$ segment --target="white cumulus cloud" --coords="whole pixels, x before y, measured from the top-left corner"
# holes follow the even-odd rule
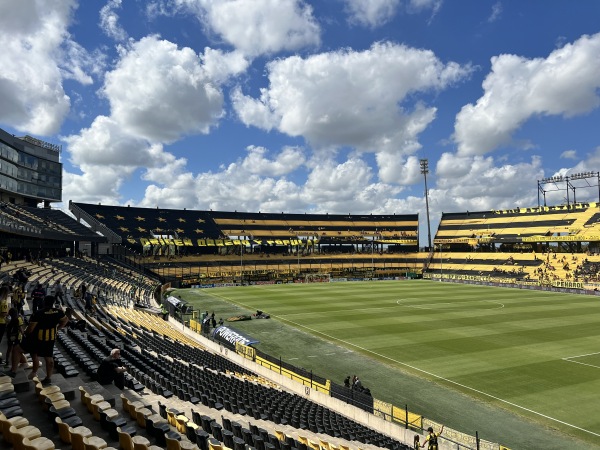
[[[414,142],[418,135],[435,116],[435,109],[413,101],[413,106],[401,107],[410,94],[443,89],[467,76],[471,69],[455,63],[443,64],[432,52],[389,43],[377,43],[367,50],[359,52],[349,50],[318,54],[305,58],[295,56],[270,62],[268,66],[269,87],[262,89],[260,98],[253,98],[245,95],[238,89],[233,95],[233,104],[241,120],[246,124],[260,127],[267,130],[273,128],[292,136],[303,136],[315,147],[340,146],[346,145],[366,151],[379,151],[387,149],[415,149]]]
[[[0,120],[24,132],[42,135],[49,135],[57,132],[70,109],[70,100],[63,87],[63,77],[66,76],[88,84],[90,79],[84,72],[82,49],[73,43],[67,30],[77,3],[73,0],[58,0],[50,2],[42,0],[23,0],[18,2],[0,1],[0,46],[1,50],[0,55],[0,100]],[[70,60],[76,53],[78,58]]]
[[[106,35],[118,41],[122,41],[126,40],[128,36],[126,32],[119,23],[119,17],[116,11],[122,7],[122,0],[109,0],[106,5],[101,8],[100,13],[100,27]]]
[[[360,25],[374,28],[384,24],[393,18],[400,4],[400,0],[372,0],[368,1],[360,0],[345,0],[346,9],[351,23],[356,23]]]
[[[196,16],[208,32],[250,57],[254,57],[265,54],[273,54],[283,51],[295,51],[305,48],[319,46],[321,30],[310,5],[302,0],[154,0],[147,5],[148,15],[169,15],[183,11]]]
[[[492,68],[483,83],[484,94],[473,104],[465,105],[456,117],[454,138],[458,145],[458,153],[466,155],[482,155],[510,142],[513,134],[526,121],[534,116],[555,115],[570,117],[588,112],[599,106],[600,70],[600,33],[590,36],[585,35],[576,41],[552,52],[547,58],[530,59],[514,55],[506,54],[492,58]]]
[[[187,134],[208,133],[210,127],[215,125],[223,113],[223,95],[220,89],[208,75],[201,63],[200,57],[190,48],[179,49],[175,44],[154,36],[149,36],[122,50],[122,56],[115,69],[106,74],[103,92],[110,102],[112,117],[131,134],[154,142],[172,142]]]
[[[104,85],[100,92],[110,103],[110,115],[98,115],[88,128],[62,139],[66,142],[70,160],[82,173],[65,175],[64,192],[74,198],[97,201],[120,203],[119,188],[136,172],[143,180],[150,183],[162,183],[185,173],[187,161],[164,150],[163,144],[175,142],[187,135],[207,133],[216,125],[223,114],[223,97],[221,86],[230,77],[246,69],[248,62],[239,52],[226,53],[206,48],[205,54],[198,54],[189,48],[178,48],[175,44],[150,35],[136,42],[130,41],[119,48],[120,57],[112,71],[106,73]],[[282,160],[271,163],[270,170],[281,174],[283,165],[293,163],[289,155],[295,155],[293,149],[283,153]],[[156,199],[151,199],[150,204],[156,203]]]
[[[432,209],[442,212],[463,211],[469,210],[473,211],[514,208],[518,206],[530,206],[537,203],[537,192],[532,188],[536,181],[544,177],[541,158],[533,155],[530,162],[524,162],[512,164],[501,164],[492,157],[455,155],[450,153],[444,153],[438,162],[434,174],[436,183],[435,188],[430,190]]]

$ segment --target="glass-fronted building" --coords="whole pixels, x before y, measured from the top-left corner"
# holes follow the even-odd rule
[[[17,205],[36,206],[42,201],[47,208],[53,202],[60,202],[62,198],[62,165],[59,161],[61,147],[29,136],[21,137],[16,137],[0,129],[0,201]]]

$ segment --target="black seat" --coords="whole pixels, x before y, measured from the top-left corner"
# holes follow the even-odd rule
[[[234,437],[233,440],[234,443],[233,450],[244,450],[246,449],[244,440],[237,437]]]
[[[241,439],[243,439],[242,428],[241,424],[240,424],[237,422],[231,422],[231,425],[232,431],[235,437],[237,437]]]
[[[206,432],[210,434],[212,434],[211,422],[213,421],[211,417],[203,415],[202,417],[201,415],[201,423],[202,429]]]
[[[253,435],[254,447],[258,450],[265,450],[265,443],[262,437],[255,435]]]
[[[222,418],[222,424],[224,429],[229,431],[233,431],[232,426],[230,419],[226,418],[223,415]]]
[[[232,432],[228,430],[224,429],[222,431],[222,437],[223,437],[222,441],[224,445],[230,449],[234,448],[234,437]]]
[[[212,421],[210,424],[211,429],[211,433],[215,439],[216,439],[222,442],[223,440],[223,436],[222,429],[221,425],[216,422],[217,421]]]
[[[200,428],[196,428],[198,429],[195,429],[196,439],[196,443],[200,450],[208,450],[208,440],[210,436],[207,432]]]
[[[250,430],[245,428],[242,428],[242,436],[244,441],[246,445],[251,446],[255,445],[254,444],[254,439],[252,434]]]

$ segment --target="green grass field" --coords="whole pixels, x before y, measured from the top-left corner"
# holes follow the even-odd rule
[[[600,299],[595,297],[431,282],[416,281],[256,286],[199,290],[181,290],[176,292],[199,309],[213,311],[219,317],[262,310],[271,314],[273,320],[256,320],[231,324],[262,341],[257,348],[340,383],[346,375],[358,374],[376,398],[388,401],[467,433],[479,432],[480,437],[515,449],[588,448],[600,446]]]

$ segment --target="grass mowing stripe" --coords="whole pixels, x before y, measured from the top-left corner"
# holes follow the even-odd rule
[[[204,294],[221,298],[228,302],[245,306],[247,310],[263,309],[282,322],[349,347],[380,361],[401,361],[408,372],[388,378],[401,386],[398,376],[421,373],[425,379],[439,379],[442,386],[454,381],[458,392],[473,392],[476,397],[493,399],[515,410],[535,412],[529,416],[542,417],[562,429],[580,436],[599,436],[600,423],[593,422],[600,386],[594,382],[598,368],[565,362],[562,357],[592,353],[600,349],[600,331],[594,331],[600,319],[599,302],[595,298],[531,291],[435,283],[433,282],[354,283],[317,285],[287,285],[213,290]],[[297,365],[315,368],[316,372],[338,382],[356,369],[377,397],[402,405],[386,386],[374,384],[376,369],[360,369],[362,362],[353,369],[336,356],[324,358],[331,363],[325,366],[315,357],[317,345],[311,344],[304,350],[298,336],[279,332],[277,342],[273,342],[274,324],[252,321],[233,325],[252,334],[259,333],[259,348],[273,355],[295,360]],[[391,307],[398,299],[417,305],[441,304],[436,311],[411,308]],[[534,433],[525,431],[516,439],[509,439],[517,449]],[[494,310],[484,309],[489,299],[506,305]],[[421,399],[410,394],[409,402],[417,413]],[[539,448],[544,437],[538,435],[535,442],[526,448]],[[429,406],[423,411],[439,415],[443,410]],[[480,415],[471,424],[485,424],[486,415]],[[450,308],[443,309],[443,304],[457,302]],[[511,443],[499,436],[495,442]],[[544,443],[544,448],[558,448]],[[330,349],[319,354],[331,354]],[[354,361],[354,353],[347,357]],[[468,416],[463,409],[461,416]]]
[[[314,333],[322,335],[331,340],[342,342],[347,345],[375,355],[381,358],[386,359],[396,364],[408,367],[414,371],[421,372],[429,376],[457,386],[461,388],[495,400],[544,418],[595,436],[600,437],[600,434],[550,416],[533,410],[485,392],[440,376],[432,372],[423,370],[415,366],[399,361],[349,342],[327,334],[298,323],[295,323],[286,319],[280,319],[289,322],[298,327],[304,328]]]

